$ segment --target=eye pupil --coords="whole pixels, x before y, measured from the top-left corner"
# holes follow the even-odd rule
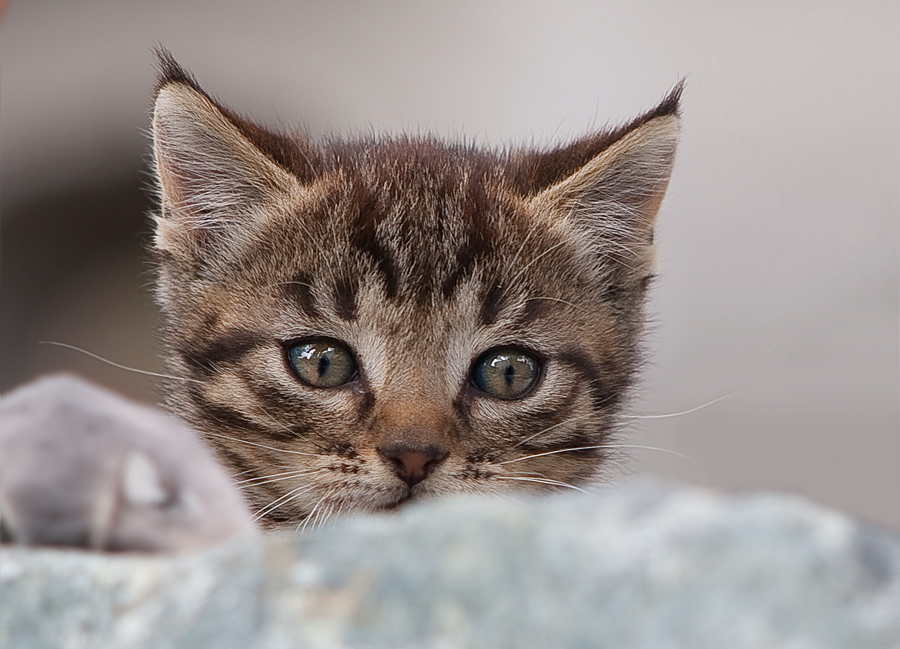
[[[538,360],[531,354],[515,347],[500,347],[489,350],[480,356],[473,365],[470,375],[471,383],[479,390],[492,397],[505,400],[518,399],[528,394],[537,381],[540,367]]]
[[[286,348],[288,363],[295,374],[303,383],[320,388],[334,388],[349,382],[357,376],[357,365],[352,353],[344,345],[329,339],[315,339],[294,344]]]

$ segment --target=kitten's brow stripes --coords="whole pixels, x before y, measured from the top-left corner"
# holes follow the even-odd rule
[[[569,301],[559,298],[545,296],[529,298],[525,300],[523,309],[518,316],[517,322],[521,327],[530,324],[540,318],[548,316],[558,309],[564,308],[561,305],[566,305],[577,310],[582,310],[578,306]]]
[[[559,302],[556,302],[539,298],[532,298],[525,301],[522,309],[517,318],[517,323],[521,326],[525,326],[530,324],[539,318],[545,316],[552,310],[559,307]]]
[[[356,320],[357,314],[357,299],[356,295],[357,291],[358,281],[354,282],[349,277],[342,277],[338,282],[335,288],[334,295],[334,308],[337,315],[343,320],[347,322],[352,322]]]
[[[304,314],[311,319],[316,320],[321,318],[321,314],[319,310],[313,289],[312,279],[311,276],[305,273],[300,273],[295,276],[293,281],[283,282],[279,283],[282,294],[293,304],[299,307]]]
[[[528,297],[516,305],[516,312],[508,314],[508,318],[519,326],[526,326],[541,318],[550,316],[564,305],[578,310],[582,309],[575,304],[561,298],[546,296]],[[509,309],[509,296],[504,289],[502,283],[494,283],[485,293],[479,315],[481,326],[490,326],[501,320],[504,310]]]
[[[494,242],[497,236],[488,225],[474,213],[486,209],[479,204],[485,201],[483,196],[479,196],[480,200],[474,199],[467,202],[466,210],[469,214],[467,219],[469,226],[465,242],[457,251],[455,260],[454,269],[442,283],[441,292],[445,300],[450,299],[463,279],[471,276],[478,262],[489,257],[494,254]]]
[[[388,298],[393,300],[400,296],[402,287],[407,289],[416,303],[423,306],[434,304],[437,291],[445,300],[450,298],[464,278],[471,276],[478,262],[492,254],[495,235],[488,224],[472,215],[465,218],[468,228],[461,244],[455,252],[451,271],[442,279],[438,277],[430,278],[428,273],[417,273],[414,268],[409,275],[398,271],[399,265],[390,251],[382,243],[377,230],[377,223],[382,216],[376,212],[375,201],[368,200],[359,210],[359,215],[351,231],[350,240],[352,246],[370,258],[382,278]],[[487,209],[480,206],[483,200],[467,200],[465,211],[469,212]]]
[[[376,225],[376,215],[377,203],[373,197],[366,197],[359,207],[357,217],[352,226],[349,238],[351,246],[370,258],[376,271],[381,274],[387,297],[392,300],[398,296],[398,277],[399,273],[395,262],[378,240]]]
[[[483,299],[481,309],[479,315],[482,326],[490,326],[496,322],[506,300],[506,294],[503,288],[499,283],[494,283],[488,290]]]
[[[510,313],[508,317],[519,326],[526,326],[541,318],[549,316],[564,305],[580,310],[578,306],[564,299],[546,296],[529,297],[521,302],[515,313]],[[501,320],[501,316],[508,307],[509,297],[500,283],[494,283],[484,295],[479,315],[481,326],[490,326]]]

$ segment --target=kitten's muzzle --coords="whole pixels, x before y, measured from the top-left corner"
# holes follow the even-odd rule
[[[377,448],[378,453],[387,466],[402,480],[411,487],[426,479],[443,460],[449,455],[447,451],[433,444],[422,447],[400,442],[383,445]]]

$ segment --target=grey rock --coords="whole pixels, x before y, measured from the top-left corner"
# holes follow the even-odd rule
[[[0,555],[0,645],[5,649],[113,647],[128,649],[190,647],[274,649],[293,647],[444,647],[789,648],[900,648],[900,539],[799,499],[774,495],[723,497],[700,491],[640,485],[607,490],[597,494],[515,501],[459,497],[427,503],[391,515],[351,517],[302,536],[275,536],[231,542],[193,555],[114,555],[45,549],[5,548]]]

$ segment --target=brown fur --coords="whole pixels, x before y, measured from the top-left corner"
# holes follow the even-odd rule
[[[250,502],[268,525],[314,523],[345,511],[390,509],[408,500],[436,494],[560,488],[601,478],[612,457],[618,414],[639,367],[645,290],[653,271],[652,227],[670,175],[677,140],[679,85],[659,106],[627,125],[550,151],[483,151],[426,138],[405,137],[314,143],[305,137],[272,133],[215,103],[169,56],[163,53],[154,120],[155,157],[161,200],[156,239],[159,262],[158,298],[163,310],[169,370],[191,381],[172,381],[168,390],[168,405],[205,436],[242,485]],[[471,365],[485,350],[510,344],[528,350],[543,363],[537,385],[523,398],[505,401],[479,393],[470,380]],[[285,351],[293,341],[323,336],[344,343],[359,360],[359,376],[338,388],[322,389],[303,384],[292,372]],[[428,477],[409,487],[397,470],[392,448],[413,454],[412,461],[429,464]]]

